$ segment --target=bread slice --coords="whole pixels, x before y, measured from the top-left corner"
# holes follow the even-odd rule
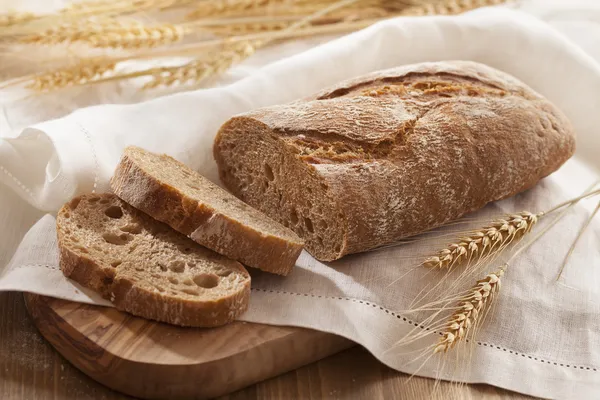
[[[127,147],[111,181],[112,190],[123,200],[158,220],[164,222],[202,245],[247,265],[269,272],[286,275],[291,271],[303,247],[303,241],[292,231],[253,208],[170,156],[154,154],[137,147]]]
[[[242,265],[201,246],[125,203],[113,194],[77,196],[59,211],[57,218],[57,229],[60,252],[60,267],[64,274],[75,281],[98,292],[111,301],[119,309],[141,317],[183,326],[212,327],[222,325],[232,321],[247,309],[250,292],[250,276]]]

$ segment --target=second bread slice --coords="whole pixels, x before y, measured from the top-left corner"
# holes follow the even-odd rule
[[[277,274],[286,275],[291,271],[303,247],[303,241],[292,231],[253,208],[178,161],[166,155],[160,155],[149,152],[137,147],[127,147],[111,181],[111,186],[117,196],[156,219],[165,223],[199,243],[215,251],[252,267]]]

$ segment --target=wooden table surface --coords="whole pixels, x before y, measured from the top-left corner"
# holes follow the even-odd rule
[[[452,399],[523,399],[525,396],[483,385],[471,385],[459,387],[444,382],[434,389],[434,380],[415,377],[409,381],[407,375],[395,371],[383,365],[365,350],[358,346],[307,366],[249,387],[222,398],[230,400],[253,399]],[[22,293],[0,293],[0,399],[6,400],[29,399],[92,399],[113,400],[130,398],[107,388],[89,378],[72,366],[49,345],[37,331],[26,312]]]

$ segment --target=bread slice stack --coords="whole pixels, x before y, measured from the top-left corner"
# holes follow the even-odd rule
[[[213,327],[232,322],[247,309],[250,295],[250,275],[242,264],[284,276],[290,272],[303,247],[303,241],[292,231],[241,201],[183,164],[168,156],[154,154],[137,147],[129,147],[125,151],[111,182],[115,194],[92,194],[76,197],[60,210],[57,217],[57,228],[61,269],[66,276],[83,285],[96,291],[109,300],[119,309],[141,317],[183,326]]]

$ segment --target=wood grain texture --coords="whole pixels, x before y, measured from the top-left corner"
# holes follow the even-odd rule
[[[357,346],[319,361],[246,388],[221,398],[222,400],[337,399],[441,399],[526,399],[527,397],[484,385],[468,385],[458,388],[442,381],[434,391],[434,380],[418,377],[408,380],[408,375],[397,372],[380,363],[364,349]],[[0,398],[4,400],[39,399],[64,400],[68,399],[87,400],[124,400],[130,397],[111,390],[83,374],[56,352],[39,334],[26,312],[23,296],[19,293],[0,293]]]
[[[30,294],[25,295],[27,308],[35,324],[46,339],[67,359],[82,371],[94,379],[118,391],[142,398],[211,398],[228,393],[307,364],[352,346],[352,342],[337,336],[307,329],[271,326],[238,322],[214,329],[184,328],[143,319],[114,309],[83,304]]]

